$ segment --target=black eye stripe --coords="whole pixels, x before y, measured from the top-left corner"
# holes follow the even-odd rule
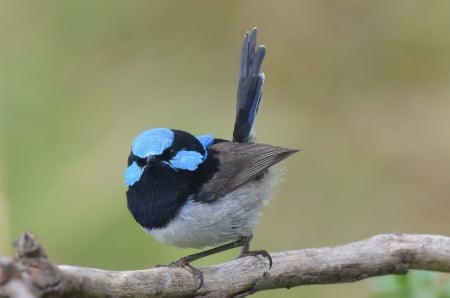
[[[157,156],[158,161],[159,160],[168,161],[174,157],[176,153],[173,147],[169,147],[171,148],[166,149],[161,155]]]
[[[146,163],[146,159],[142,158],[136,158],[136,160],[135,160],[138,166],[143,167],[145,166],[147,162]]]

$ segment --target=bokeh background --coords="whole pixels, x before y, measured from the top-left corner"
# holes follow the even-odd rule
[[[234,117],[236,78],[240,48],[244,32],[256,25],[260,30],[258,41],[269,48],[263,68],[267,78],[257,123],[258,140],[262,142],[303,149],[283,163],[288,173],[256,229],[253,247],[273,251],[334,245],[362,239],[375,234],[398,231],[450,235],[450,1],[221,1],[3,1],[0,11],[0,255],[12,254],[11,240],[24,230],[34,231],[55,262],[111,269],[139,269],[167,263],[196,250],[179,249],[159,244],[140,229],[126,209],[123,174],[132,138],[142,130],[152,127],[180,128],[196,134],[212,133],[221,137],[231,137]],[[369,280],[353,284],[304,287],[260,293],[255,297],[370,297],[374,291],[373,282]],[[199,265],[220,263],[235,257],[238,251],[231,251],[200,261]]]

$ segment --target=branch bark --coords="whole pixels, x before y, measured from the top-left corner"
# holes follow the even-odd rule
[[[61,265],[57,266],[52,263],[34,236],[29,233],[23,233],[15,243],[17,254],[14,258],[8,257],[0,259],[0,297],[73,297],[77,296],[92,297],[106,296],[114,297],[243,297],[257,291],[278,288],[287,288],[304,285],[352,282],[370,277],[391,274],[406,274],[409,269],[418,269],[445,272],[450,272],[450,237],[435,235],[406,234],[398,233],[378,235],[364,240],[339,246],[296,250],[272,253],[273,265],[269,270],[268,259],[261,257],[248,257],[237,259],[220,265],[198,268],[203,272],[204,284],[199,288],[199,279],[187,269],[162,267],[144,270],[128,271],[111,271],[91,268]]]

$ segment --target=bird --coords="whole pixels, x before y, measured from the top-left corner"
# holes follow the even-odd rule
[[[187,267],[197,271],[190,263],[203,257],[232,248],[241,247],[240,257],[261,255],[268,258],[272,267],[272,259],[266,250],[250,250],[250,242],[253,236],[253,230],[264,206],[271,200],[273,187],[280,181],[281,171],[271,167],[300,150],[257,143],[254,134],[254,122],[259,107],[265,76],[261,69],[262,63],[266,53],[266,47],[256,43],[258,29],[256,27],[245,34],[239,67],[235,124],[231,140],[216,138],[212,134],[194,135],[183,130],[158,127],[143,131],[133,139],[124,176],[126,187],[127,207],[138,224],[159,242],[177,247],[200,248],[215,246],[214,248],[190,255],[173,262],[168,266]]]

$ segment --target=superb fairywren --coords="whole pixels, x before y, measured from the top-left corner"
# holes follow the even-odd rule
[[[262,207],[267,204],[272,195],[272,189],[277,182],[280,173],[270,167],[299,150],[254,143],[252,129],[260,101],[265,76],[260,70],[266,51],[264,46],[256,47],[257,28],[249,32],[245,36],[241,56],[238,80],[236,116],[232,141],[228,141],[208,135],[195,136],[184,131],[164,128],[155,128],[144,131],[133,140],[127,168],[125,172],[125,182],[128,186],[127,197],[128,208],[137,222],[141,225],[146,232],[161,242],[181,247],[199,248],[231,242],[209,250],[185,257],[171,264],[179,266],[189,266],[189,263],[204,256],[235,247],[242,247],[241,256],[261,254],[271,259],[269,254],[264,250],[250,251],[249,246],[253,228],[260,215]]]

